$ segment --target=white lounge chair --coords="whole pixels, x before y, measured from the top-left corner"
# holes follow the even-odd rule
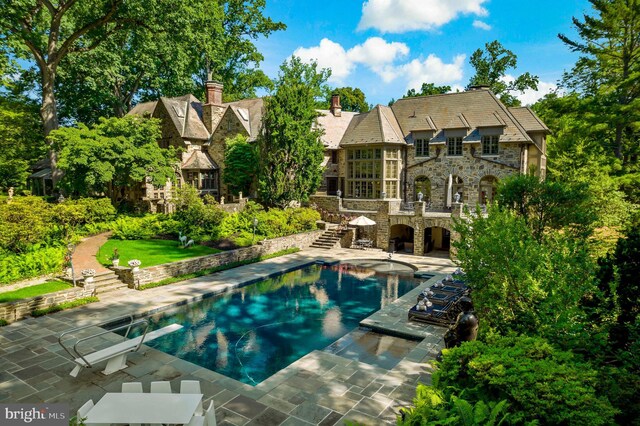
[[[211,401],[208,408],[204,413],[204,416],[194,415],[190,421],[187,426],[217,426],[217,422],[215,414],[214,403],[215,402]]]
[[[199,381],[187,380],[182,380],[180,387],[180,393],[185,394],[202,394],[200,383]],[[201,416],[203,412],[202,400],[196,409],[195,414]]]

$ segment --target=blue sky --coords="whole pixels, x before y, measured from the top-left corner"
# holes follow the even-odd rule
[[[563,72],[571,68],[577,57],[557,37],[558,33],[576,36],[571,24],[571,17],[591,13],[588,0],[540,0],[536,1],[500,0],[373,0],[365,1],[343,0],[325,0],[321,2],[294,0],[267,0],[266,15],[287,24],[287,30],[257,41],[258,47],[265,57],[262,68],[270,77],[275,77],[282,62],[294,53],[306,60],[317,59],[321,67],[332,68],[333,75],[329,83],[333,87],[345,86],[360,87],[366,95],[368,102],[386,104],[392,98],[399,98],[411,87],[418,87],[425,81],[461,88],[465,86],[473,73],[468,58],[474,50],[493,40],[498,40],[518,56],[518,68],[509,72],[515,76],[527,71],[539,77],[541,82],[538,93],[530,92],[520,96],[524,103],[531,103],[555,87]]]

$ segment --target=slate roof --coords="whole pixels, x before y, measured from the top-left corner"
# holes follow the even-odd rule
[[[223,104],[232,110],[249,134],[249,141],[255,140],[261,131],[261,127],[264,103],[263,98],[256,98],[254,99],[247,99]]]
[[[367,113],[359,114],[353,117],[340,143],[341,146],[363,144],[390,143],[406,144],[402,131],[391,108],[386,106],[378,105]]]
[[[219,168],[215,162],[211,158],[207,153],[199,150],[197,150],[192,152],[191,156],[185,160],[180,168],[188,170],[209,169],[217,169]]]
[[[508,109],[513,115],[528,132],[544,132],[548,134],[551,133],[549,129],[540,119],[531,108],[527,107],[513,107]]]
[[[437,130],[459,128],[475,129],[479,127],[486,127],[494,124],[504,129],[499,141],[508,142],[532,142],[526,131],[504,105],[489,90],[476,90],[470,91],[421,97],[405,98],[396,101],[391,107],[405,138],[414,130],[424,130],[427,122],[431,121]],[[444,138],[440,133],[439,138]]]
[[[191,94],[180,97],[172,98],[160,98],[160,102],[162,102],[168,112],[171,119],[182,137],[186,139],[204,140],[208,140],[210,136],[202,120],[202,105],[200,101]]]
[[[353,112],[341,112],[341,116],[337,117],[332,114],[330,110],[316,110],[319,114],[317,121],[317,125],[324,130],[324,134],[320,138],[326,149],[338,149],[341,141],[348,127],[352,120],[359,113]]]

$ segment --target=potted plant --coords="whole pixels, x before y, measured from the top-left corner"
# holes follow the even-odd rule
[[[116,267],[120,264],[119,263],[120,256],[117,248],[114,248],[113,253],[109,256],[109,260],[112,262],[112,266]]]
[[[85,269],[81,271],[81,273],[84,278],[84,282],[87,283],[92,283],[94,280],[94,276],[96,275],[96,271],[93,269]]]
[[[63,269],[67,277],[72,277],[72,262],[70,254],[66,254],[64,258],[63,265]]]
[[[140,264],[141,266],[141,261],[136,259],[135,259],[128,261],[128,265],[132,268],[132,272],[137,272],[139,269]]]

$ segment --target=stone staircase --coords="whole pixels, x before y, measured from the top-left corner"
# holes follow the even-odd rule
[[[97,295],[103,294],[108,292],[117,291],[128,288],[127,284],[123,283],[113,271],[109,270],[110,271],[98,273],[94,277],[94,283]]]
[[[318,248],[330,249],[335,247],[348,231],[345,229],[334,228],[327,230],[315,241],[311,245],[311,247]]]

